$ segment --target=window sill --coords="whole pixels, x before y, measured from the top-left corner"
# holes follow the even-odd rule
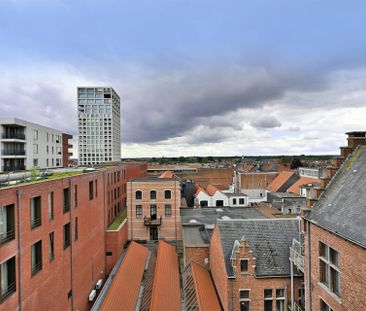
[[[329,288],[324,284],[320,282],[318,282],[318,285],[328,294],[335,300],[340,304],[342,304],[342,300],[338,295],[333,292],[331,292]]]

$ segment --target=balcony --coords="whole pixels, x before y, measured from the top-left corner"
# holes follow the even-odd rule
[[[19,133],[3,133],[1,137],[4,140],[25,140],[25,134]]]
[[[290,260],[298,269],[304,273],[304,245],[303,245],[298,241],[294,239],[293,238],[292,245],[290,248]]]
[[[144,225],[147,226],[160,226],[162,221],[162,217],[161,216],[159,217],[151,217],[145,216],[144,219]]]
[[[42,262],[39,262],[33,265],[35,266],[32,267],[32,271],[30,272],[32,272],[32,276],[36,274],[37,273],[42,270]]]
[[[25,150],[21,150],[7,149],[3,149],[2,151],[2,155],[5,156],[25,156],[26,153]]]
[[[38,218],[32,219],[31,222],[31,229],[33,229],[39,226],[41,226],[41,219],[40,217]]]
[[[13,230],[9,230],[0,234],[0,245],[5,243],[9,241],[14,239],[15,237],[15,231]]]
[[[24,171],[25,170],[25,166],[23,165],[10,165],[12,166],[4,165],[6,166],[2,166],[2,171],[5,172]]]

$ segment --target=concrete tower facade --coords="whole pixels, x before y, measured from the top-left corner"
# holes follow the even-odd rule
[[[113,88],[109,87],[78,87],[77,91],[78,105],[78,112],[79,152],[79,165],[93,165],[99,163],[113,161],[120,161],[121,157],[120,98]]]

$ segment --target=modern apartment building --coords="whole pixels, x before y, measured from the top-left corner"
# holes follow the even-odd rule
[[[50,168],[67,166],[70,154],[68,149],[72,147],[69,142],[72,136],[57,130],[15,118],[5,118],[0,120],[0,142],[1,146],[0,151],[0,172],[16,171],[23,170],[28,170],[34,167],[41,168]]]
[[[113,88],[109,87],[78,87],[77,91],[78,109],[79,155],[79,165],[86,166],[104,162],[117,161],[121,161],[121,149],[120,106],[120,98]]]
[[[117,230],[109,232],[109,223],[114,220],[118,220],[117,214],[125,208],[127,176],[141,177],[144,166],[146,175],[146,165],[136,163],[122,164],[99,169],[85,173],[78,171],[72,177],[69,171],[57,177],[8,187],[0,188],[0,310],[89,310],[94,302],[97,294],[123,248],[124,243],[115,244],[115,239],[125,234],[124,242],[127,242],[127,226],[118,226]]]

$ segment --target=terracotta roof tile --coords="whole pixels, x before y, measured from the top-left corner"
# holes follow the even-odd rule
[[[176,177],[173,173],[169,171],[165,171],[164,173],[159,176],[159,178],[176,178]]]
[[[319,183],[320,181],[320,179],[311,178],[305,177],[300,177],[300,179],[293,184],[287,191],[288,192],[297,193],[295,194],[300,194],[300,186],[301,186],[308,183]]]
[[[195,194],[193,195],[197,196],[200,192],[203,192],[207,194],[207,193],[202,187],[197,184],[195,186]]]
[[[150,309],[152,311],[181,311],[180,285],[178,256],[174,247],[163,241],[159,241],[157,257],[152,294]]]
[[[111,311],[117,310],[122,311],[134,310],[138,299],[141,283],[145,268],[146,261],[148,257],[149,251],[147,248],[135,242],[131,242],[126,254],[116,274],[104,300],[100,310]]]
[[[291,172],[283,171],[274,179],[268,187],[268,191],[269,190],[272,192],[277,192],[289,179],[295,175],[295,173]]]
[[[208,186],[207,184],[206,191],[210,196],[212,196],[218,191],[220,191],[214,186],[209,184]]]
[[[217,294],[216,290],[214,285],[209,271],[204,268],[200,265],[194,262],[191,262],[193,279],[194,279],[196,294],[199,306],[199,311],[218,311],[222,310]]]

